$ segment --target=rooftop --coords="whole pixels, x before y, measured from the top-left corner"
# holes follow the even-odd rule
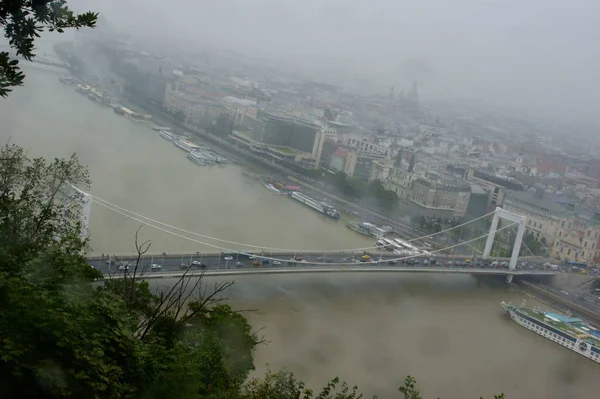
[[[534,207],[543,209],[555,214],[563,214],[567,211],[561,206],[550,199],[546,197],[537,198],[534,193],[527,191],[506,191],[507,199],[516,201],[521,202]]]
[[[578,318],[573,318],[564,316],[557,313],[551,312],[547,312],[546,311],[545,316],[556,320],[560,322],[568,324],[573,323],[582,323],[582,320]]]

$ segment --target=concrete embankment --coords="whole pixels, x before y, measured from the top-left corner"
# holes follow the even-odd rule
[[[553,292],[538,285],[525,281],[520,281],[519,284],[524,291],[531,294],[552,306],[558,306],[581,316],[595,326],[600,326],[600,314],[589,309],[575,302]]]

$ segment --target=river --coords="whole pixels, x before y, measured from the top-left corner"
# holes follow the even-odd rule
[[[499,301],[507,299],[519,304],[522,298],[500,286],[487,286],[466,275],[344,275],[239,276],[229,294],[233,305],[239,309],[255,308],[248,316],[255,328],[265,327],[263,331],[270,343],[259,347],[256,352],[257,373],[264,372],[267,362],[273,370],[285,366],[313,386],[319,386],[335,375],[357,385],[367,394],[379,394],[381,398],[398,398],[396,388],[407,374],[417,376],[426,398],[461,399],[476,398],[504,391],[510,399],[577,399],[598,397],[600,366],[526,330],[507,319],[500,310]],[[123,207],[185,229],[234,241],[289,248],[347,248],[370,245],[372,241],[346,229],[341,222],[332,221],[286,198],[281,198],[242,176],[242,167],[199,167],[186,160],[184,154],[147,127],[117,115],[58,82],[59,72],[41,68],[27,68],[26,86],[18,89],[6,100],[1,100],[2,139],[24,146],[32,156],[63,157],[75,152],[90,169],[94,194]],[[133,237],[139,224],[95,205],[90,228],[94,252],[126,253],[132,251]],[[209,247],[144,227],[142,237],[153,241],[153,252],[200,251]]]
[[[67,157],[76,152],[81,162],[88,166],[92,181],[92,194],[137,213],[180,228],[217,238],[264,247],[291,249],[343,249],[375,245],[374,241],[349,230],[342,222],[330,219],[284,196],[278,196],[257,182],[242,175],[243,167],[235,165],[201,167],[186,159],[184,152],[162,138],[146,125],[115,114],[112,109],[94,102],[58,81],[61,72],[35,66],[27,68],[27,81],[25,87],[17,88],[7,100],[3,100],[0,114],[3,124],[0,140],[13,142],[26,148],[31,156]],[[94,253],[129,254],[134,250],[134,235],[140,224],[94,204],[90,224],[91,243]],[[151,252],[176,252],[219,251],[212,247],[146,227],[142,229],[141,239],[152,241]],[[244,246],[208,240],[197,236],[189,237],[221,247],[237,250]]]

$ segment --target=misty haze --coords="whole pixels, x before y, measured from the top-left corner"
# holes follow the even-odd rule
[[[299,399],[299,380],[318,393],[334,377],[379,398],[494,398],[595,398],[600,389],[600,124],[597,110],[600,99],[599,2],[482,1],[236,0],[189,2],[68,0],[68,7],[77,13],[94,12],[77,23],[65,19],[65,33],[45,32],[36,40],[31,62],[10,30],[19,18],[4,0],[0,4],[0,24],[7,36],[0,43],[0,140],[0,238],[0,397],[57,398],[100,397],[112,398]],[[16,65],[24,74],[23,85],[11,72]],[[414,377],[420,394],[413,392],[407,375]],[[349,392],[335,399],[356,399]],[[35,15],[26,2],[14,0]]]

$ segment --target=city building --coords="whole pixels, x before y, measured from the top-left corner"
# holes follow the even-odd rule
[[[235,125],[252,125],[256,119],[257,115],[256,101],[254,100],[242,99],[231,96],[226,96],[221,101],[223,105],[224,111],[226,113],[231,117]]]
[[[597,226],[584,226],[577,229],[570,230],[566,228],[569,224],[565,224],[565,228],[560,228],[551,251],[553,257],[565,261],[575,262],[589,264],[600,263],[600,228]]]
[[[574,223],[571,218],[567,213],[566,209],[544,196],[542,191],[538,190],[535,194],[529,191],[509,191],[504,199],[503,209],[516,214],[522,215],[527,217],[527,231],[539,240],[545,242],[548,247],[552,246],[560,228],[572,229]]]
[[[363,153],[382,155],[386,157],[390,155],[390,149],[376,144],[370,141],[365,137],[353,135],[340,135],[338,139],[342,145],[353,148]]]
[[[427,176],[422,176],[413,181],[411,185],[411,195],[410,200],[412,204],[416,205],[416,210],[419,215],[429,217],[462,217],[466,216],[471,194],[471,185],[464,181],[455,179],[449,179],[444,177],[431,175]]]
[[[393,168],[393,164],[389,160],[385,159],[383,160],[377,160],[372,163],[371,172],[368,181],[370,182],[375,181],[386,182],[390,176],[390,174]]]
[[[261,111],[258,116],[263,122],[263,128],[256,132],[255,136],[257,140],[266,144],[277,146],[285,146],[302,152],[311,154],[316,158],[321,138],[321,125],[316,121],[312,121],[288,116],[284,114],[267,113]]]
[[[497,207],[502,207],[506,191],[506,187],[496,183],[486,180],[475,177],[472,175],[468,180],[473,183],[483,188],[487,192],[488,196],[487,207],[489,211],[493,210]]]
[[[374,175],[373,168],[380,168],[376,164],[382,165],[386,160],[383,155],[371,154],[358,152],[354,149],[343,146],[331,141],[325,141],[321,150],[319,167],[332,172],[342,172],[351,177],[357,177],[369,183]],[[381,169],[379,173],[383,173],[380,180],[384,181],[388,178]]]
[[[489,195],[487,191],[482,187],[475,184],[471,184],[471,193],[467,209],[467,217],[477,218],[486,214],[490,211],[488,202],[489,200]]]
[[[223,95],[216,93],[206,91],[193,87],[180,84],[180,82],[176,82],[168,84],[164,93],[163,106],[166,111],[175,115],[181,114],[186,122],[197,122],[209,118],[214,118],[223,112],[224,108],[220,101]]]

